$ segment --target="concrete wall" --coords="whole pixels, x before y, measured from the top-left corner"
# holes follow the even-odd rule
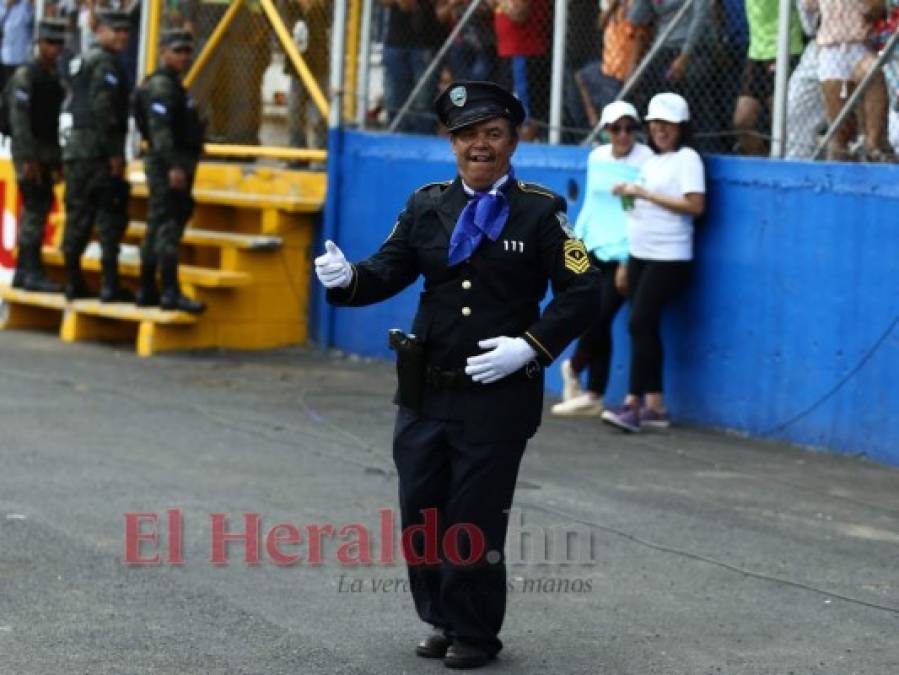
[[[673,414],[679,420],[797,442],[899,465],[899,355],[899,167],[793,163],[718,157],[708,159],[709,212],[698,228],[696,270],[690,291],[670,309],[665,321],[666,389]],[[409,193],[425,182],[450,179],[455,172],[446,140],[350,132],[335,140],[331,161],[329,200],[323,236],[333,235],[351,260],[361,259],[376,249],[388,234]],[[360,309],[318,310],[318,338],[344,351],[389,358],[385,333],[390,326],[409,328],[419,289],[417,285],[382,305]],[[519,177],[544,184],[569,198],[572,221],[580,208],[586,152],[583,148],[522,145],[514,160]],[[607,398],[614,402],[625,393],[627,352],[626,310],[618,317],[612,380]],[[549,374],[549,387],[559,392],[558,363]]]

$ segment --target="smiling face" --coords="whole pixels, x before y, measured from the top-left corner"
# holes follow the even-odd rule
[[[670,152],[676,149],[680,137],[681,131],[680,125],[662,120],[654,120],[649,123],[649,130],[651,138],[659,153],[663,153]]]
[[[466,185],[477,191],[487,190],[498,180],[509,171],[511,158],[517,148],[518,140],[508,119],[497,117],[463,128],[451,133],[451,146],[456,158],[458,171]]]
[[[612,147],[612,152],[614,157],[625,157],[629,155],[635,143],[635,135],[639,129],[638,123],[632,118],[628,116],[624,116],[604,127],[609,136]]]

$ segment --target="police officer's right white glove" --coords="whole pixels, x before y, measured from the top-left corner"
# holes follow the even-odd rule
[[[316,274],[320,282],[327,288],[345,288],[351,284],[353,272],[352,267],[342,252],[332,240],[326,240],[325,245],[326,252],[314,260]]]

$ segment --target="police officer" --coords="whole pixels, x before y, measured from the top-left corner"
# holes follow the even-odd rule
[[[189,68],[194,46],[192,34],[184,29],[169,29],[161,37],[160,66],[141,86],[135,99],[138,124],[149,148],[145,161],[145,171],[150,191],[147,229],[141,252],[141,285],[136,304],[143,306],[159,305],[164,309],[201,313],[205,307],[203,303],[190,299],[181,293],[177,275],[179,245],[187,222],[193,210],[191,191],[198,159],[203,147],[203,130],[194,102],[182,85],[181,78]],[[161,298],[156,283],[157,265],[161,270],[163,290]]]
[[[333,242],[326,242],[327,252],[315,260],[317,276],[326,287],[330,304],[360,307],[389,298],[424,275],[424,289],[413,324],[413,333],[423,344],[423,392],[417,405],[399,407],[392,450],[398,473],[402,528],[418,525],[428,532],[436,513],[438,532],[453,533],[457,546],[443,549],[438,561],[428,549],[427,536],[415,535],[406,553],[414,603],[421,619],[436,630],[416,646],[419,656],[443,659],[448,668],[481,667],[503,647],[498,637],[506,604],[506,575],[502,554],[517,473],[526,442],[536,431],[541,418],[544,383],[543,370],[588,326],[599,287],[599,272],[590,265],[583,244],[573,237],[565,215],[565,201],[545,188],[517,180],[510,162],[526,112],[517,98],[493,83],[457,82],[436,99],[437,115],[449,131],[458,171],[455,181],[424,186],[412,195],[380,250],[362,262],[351,265]],[[541,316],[539,305],[551,281],[554,297]],[[400,400],[407,399],[403,371],[400,367]]]
[[[104,302],[121,302],[134,300],[131,294],[119,285],[118,260],[120,243],[127,226],[127,209],[130,186],[126,179],[124,154],[129,108],[129,95],[126,75],[122,70],[117,56],[127,45],[130,27],[128,12],[105,10],[97,13],[97,42],[80,63],[76,60],[73,67],[72,96],[70,103],[73,127],[64,151],[66,182],[66,225],[63,244],[67,277],[66,297],[72,299],[91,296],[82,276],[80,259],[89,241],[95,219],[101,248],[102,280],[100,299]]]
[[[61,155],[58,129],[60,112],[65,93],[57,71],[57,61],[64,44],[66,23],[60,20],[44,19],[39,22],[36,57],[16,70],[4,93],[8,98],[7,102],[11,132],[11,150],[19,189],[24,205],[18,237],[18,259],[12,286],[30,291],[57,292],[62,290],[60,286],[46,277],[41,260],[41,248],[46,220],[52,204],[54,183],[59,179],[61,170]]]

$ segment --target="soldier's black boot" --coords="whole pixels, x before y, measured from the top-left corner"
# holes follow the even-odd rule
[[[65,296],[69,300],[94,297],[84,280],[81,268],[79,255],[71,254],[65,254],[66,283],[64,290]]]
[[[62,286],[48,278],[45,273],[41,259],[41,253],[40,244],[38,246],[27,251],[27,255],[29,259],[24,281],[24,288],[29,291],[57,293],[62,291]]]
[[[162,294],[160,300],[160,307],[165,310],[171,310],[182,311],[194,314],[202,313],[206,308],[205,303],[184,296],[181,292],[177,277],[177,258],[169,258],[161,260]]]
[[[156,280],[156,263],[142,263],[140,279],[140,288],[137,293],[135,302],[139,306],[143,307],[158,306],[160,301],[160,296]]]
[[[103,258],[101,262],[102,264],[102,284],[100,292],[100,301],[104,303],[127,302],[134,302],[134,296],[128,289],[124,288],[119,285],[118,263],[118,258]]]
[[[16,267],[11,284],[13,288],[25,289],[25,282],[28,274],[30,262],[28,250],[21,247],[19,247]]]

